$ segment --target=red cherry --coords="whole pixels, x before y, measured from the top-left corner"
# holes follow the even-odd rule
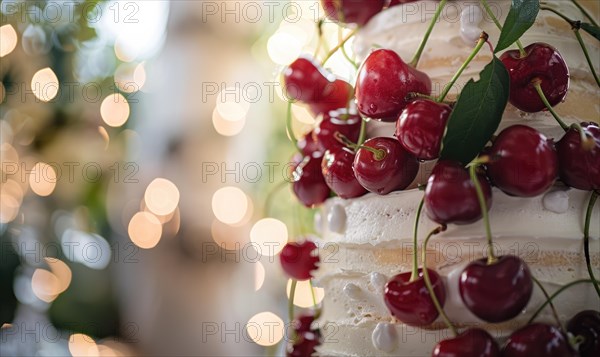
[[[309,103],[309,108],[316,117],[320,114],[326,114],[333,110],[342,108],[346,108],[349,106],[349,102],[352,98],[354,94],[354,89],[352,85],[340,79],[338,79],[333,82],[328,83],[321,94]]]
[[[314,131],[311,131],[297,141],[297,146],[301,151],[303,155],[308,156],[321,152],[318,142],[314,135]]]
[[[312,331],[317,331],[312,329],[311,330],[311,326],[314,320],[315,320],[315,316],[310,314],[299,315],[296,319],[295,318],[292,322],[292,327],[296,333],[300,333]]]
[[[318,154],[304,157],[302,161],[295,167],[292,174],[293,184],[293,190],[297,198],[307,207],[313,207],[322,203],[329,197],[330,191],[323,177],[320,164],[321,162],[321,153]]]
[[[545,136],[533,128],[523,125],[514,125],[503,130],[498,136],[489,151],[491,161],[487,166],[487,173],[493,183],[507,194],[522,197],[533,197],[543,193],[554,184],[558,174],[558,157],[553,145]]]
[[[386,49],[379,49],[374,51],[367,57],[359,71],[356,85],[355,94],[359,111],[364,115],[371,118],[391,122],[397,120],[398,116],[408,103],[407,95],[412,92],[429,95],[431,91],[431,81],[427,74],[409,66],[394,51]]]
[[[324,152],[327,150],[336,151],[346,146],[336,137],[338,132],[353,142],[356,142],[359,138],[362,118],[355,113],[349,113],[347,109],[339,109],[335,111],[331,111],[327,114],[324,114],[323,119],[314,131],[314,134],[318,143],[320,151]]]
[[[511,50],[503,53],[500,58],[509,72],[510,80],[510,103],[519,109],[526,112],[538,112],[544,110],[545,106],[531,82],[535,79],[540,79],[542,90],[551,105],[554,106],[563,101],[566,96],[569,86],[569,70],[561,54],[553,46],[543,43],[534,43],[524,48],[527,54],[523,58],[518,50]]]
[[[362,146],[378,150],[378,154],[364,148],[360,148],[357,153],[354,161],[353,168],[357,179],[361,185],[369,191],[383,195],[396,190],[402,190],[409,186],[416,176],[419,168],[419,164],[415,157],[408,153],[400,144],[397,140],[387,137],[378,137],[367,140]]]
[[[391,314],[407,325],[416,326],[424,326],[433,323],[437,318],[439,314],[432,300],[424,281],[422,269],[419,269],[419,275],[417,279],[410,282],[411,272],[402,273],[395,276],[386,284],[384,292],[384,301]],[[446,292],[442,280],[435,270],[428,269],[428,273],[430,278],[432,287],[439,302],[443,306],[445,302]]]
[[[470,328],[458,335],[457,337],[441,341],[435,347],[432,354],[432,357],[500,357],[500,350],[497,343],[487,331],[479,328]]]
[[[468,309],[481,319],[488,322],[501,322],[506,321],[518,315],[526,306],[530,299],[533,289],[532,276],[526,263],[518,257],[510,255],[506,255],[497,258],[495,262],[488,264],[488,258],[480,259],[472,262],[462,271],[459,282],[459,289],[462,300]]]
[[[312,356],[316,351],[316,347],[320,344],[319,339],[319,334],[315,332],[305,332],[297,335],[297,339],[288,347],[288,351],[286,352],[286,356],[291,357],[308,357]]]
[[[502,353],[503,357],[577,357],[576,353],[571,347],[567,339],[557,327],[551,325],[540,323],[535,323],[526,326],[514,332],[507,341]]]
[[[325,89],[331,82],[327,78],[332,76],[321,68],[320,64],[316,63],[312,58],[302,57],[297,59],[293,62],[284,70],[283,75],[285,90],[288,98],[305,102],[313,102],[322,97]]]
[[[357,180],[352,168],[355,157],[354,152],[347,148],[342,148],[335,151],[328,150],[323,157],[321,169],[326,183],[338,196],[345,199],[359,197],[368,192],[364,189]]]
[[[581,357],[595,357],[600,356],[600,312],[592,310],[586,310],[578,313],[572,318],[569,321],[567,325],[567,331],[573,335],[583,337],[583,342],[578,346],[578,351]]]
[[[408,3],[418,1],[416,0],[391,0],[388,6],[389,7],[390,7],[394,6]]]
[[[435,165],[429,178],[425,194],[425,202],[426,212],[429,218],[440,224],[469,224],[478,220],[482,217],[481,211],[475,187],[468,172],[459,162],[447,161],[440,161]],[[492,204],[492,199],[491,188],[484,175],[477,175],[485,197],[488,211]]]
[[[386,0],[371,0],[367,1],[361,0],[321,0],[322,7],[325,11],[325,15],[330,19],[337,22],[348,23],[355,23],[362,26],[366,24],[371,18],[382,10],[385,4]]]
[[[446,125],[452,110],[450,106],[425,99],[417,99],[406,106],[399,118],[396,124],[396,130],[395,135],[404,148],[414,155],[420,160],[433,160],[439,157],[443,137],[446,129]]]
[[[280,256],[281,265],[283,269],[291,278],[299,280],[306,280],[311,278],[311,272],[317,269],[317,263],[319,263],[319,256],[313,253],[317,248],[314,242],[307,240],[301,243],[291,242],[286,244],[282,250]]]
[[[559,175],[562,181],[572,187],[583,190],[595,190],[600,189],[600,127],[595,123],[581,123],[583,131],[590,143],[590,147],[585,147],[582,143],[581,136],[578,130],[571,128],[556,145],[559,165]]]

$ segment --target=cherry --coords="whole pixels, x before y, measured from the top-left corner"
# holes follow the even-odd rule
[[[309,314],[299,315],[296,319],[295,318],[292,322],[292,327],[296,333],[311,332],[319,331],[317,330],[310,329],[312,324],[315,319],[314,315]]]
[[[298,280],[306,280],[311,278],[311,272],[317,269],[317,263],[319,263],[319,259],[318,255],[313,253],[317,248],[314,242],[307,240],[301,243],[291,242],[286,244],[282,250],[280,256],[281,265],[284,271],[292,278]]]
[[[439,342],[435,347],[432,354],[432,357],[500,357],[500,350],[497,343],[487,331],[479,328],[469,328],[456,337]]]
[[[340,79],[338,79],[333,82],[328,83],[323,90],[324,91],[311,102],[309,102],[309,107],[312,113],[316,116],[320,114],[326,114],[333,110],[347,107],[354,94],[354,89],[352,85]]]
[[[480,207],[475,187],[467,170],[459,163],[454,161],[442,160],[435,165],[429,178],[425,194],[425,202],[426,212],[429,218],[440,224],[468,224],[479,220],[482,216]],[[491,206],[492,200],[491,188],[484,175],[478,175],[479,181],[486,199],[486,203],[488,210]]]
[[[327,78],[332,76],[322,69],[321,66],[312,59],[307,57],[300,57],[293,62],[283,71],[283,76],[286,94],[289,99],[302,101],[308,103],[316,100],[321,99],[326,87],[331,83]]]
[[[490,263],[487,258],[476,260],[467,265],[460,275],[459,289],[462,300],[468,309],[481,319],[488,322],[502,322],[517,316],[525,307],[529,301],[533,290],[533,280],[527,264],[517,256],[505,255]]]
[[[600,189],[600,127],[595,123],[582,123],[581,126],[585,135],[588,139],[591,146],[587,147],[582,142],[579,130],[571,128],[556,145],[556,149],[558,154],[559,170],[559,175],[562,181],[572,187],[583,190],[593,190]]]
[[[525,112],[537,112],[547,109],[532,84],[533,79],[540,79],[542,90],[551,105],[554,106],[563,101],[566,96],[569,86],[569,70],[561,54],[553,46],[538,42],[525,47],[526,55],[522,57],[518,50],[505,51],[500,58],[507,69],[510,77],[510,94],[509,99],[512,105]]]
[[[314,134],[318,143],[320,151],[324,152],[328,150],[336,151],[346,146],[337,137],[336,139],[337,133],[341,134],[351,141],[356,142],[359,138],[362,118],[355,113],[350,112],[346,109],[339,109],[334,111],[330,111],[328,114],[324,114],[323,119],[314,131]]]
[[[433,323],[437,318],[439,314],[432,300],[424,280],[422,268],[420,267],[418,277],[415,281],[410,281],[411,272],[407,272],[399,274],[391,278],[385,286],[384,295],[384,301],[391,314],[407,325],[416,326],[424,326]],[[446,293],[442,280],[435,270],[428,269],[429,277],[431,281],[431,285],[439,302],[443,306],[445,301]]]
[[[452,110],[450,106],[427,99],[417,99],[407,105],[401,114],[396,124],[396,130],[395,135],[404,148],[414,155],[420,160],[430,160],[437,159],[440,153],[443,137],[446,129],[446,125]]]
[[[363,145],[363,147],[358,150],[353,165],[354,172],[359,183],[369,191],[383,195],[396,190],[402,190],[409,186],[416,176],[419,168],[419,164],[415,157],[408,153],[397,140],[387,137],[377,137],[367,140]]]
[[[297,145],[301,151],[303,155],[308,156],[321,152],[318,142],[314,135],[314,130],[308,133],[300,139],[298,140]]]
[[[325,11],[325,15],[330,19],[337,22],[348,23],[355,23],[361,26],[366,24],[371,18],[382,10],[385,4],[386,0],[371,0],[367,1],[361,0],[321,0],[322,6]]]
[[[374,51],[367,57],[359,71],[355,90],[355,94],[359,111],[364,115],[371,118],[391,122],[397,120],[398,116],[408,103],[408,94],[413,92],[429,95],[431,91],[431,79],[424,73],[406,64],[394,51],[386,49],[379,49]]]
[[[288,349],[286,356],[291,357],[309,357],[313,355],[316,351],[316,347],[320,344],[318,334],[311,332],[307,332],[298,335],[298,337]]]
[[[491,161],[487,166],[487,173],[493,183],[507,194],[522,197],[533,197],[543,193],[552,186],[558,176],[558,157],[553,145],[545,136],[533,128],[523,125],[514,125],[503,130],[497,137],[489,151]]]
[[[583,342],[578,347],[578,351],[581,357],[595,357],[600,356],[600,312],[592,310],[586,310],[578,313],[568,321],[567,326],[567,331],[573,335],[583,337]]]
[[[573,357],[578,356],[568,343],[567,339],[557,327],[551,325],[540,323],[533,323],[522,328],[512,333],[503,349],[503,357]]]
[[[315,155],[309,156],[305,156],[301,162],[296,165],[292,173],[293,185],[293,190],[297,198],[307,207],[313,207],[322,203],[329,197],[330,191],[323,177],[320,166],[322,154],[318,153]]]
[[[323,157],[321,168],[326,184],[339,196],[345,199],[358,197],[364,195],[367,191],[360,184],[357,180],[352,168],[355,157],[355,153],[351,150],[345,147],[340,149],[332,151],[328,150]]]
[[[391,0],[389,3],[388,7],[390,7],[403,4],[413,2],[417,0]]]

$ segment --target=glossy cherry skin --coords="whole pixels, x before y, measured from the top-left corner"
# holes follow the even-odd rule
[[[470,328],[459,334],[457,337],[441,341],[435,347],[432,354],[432,357],[500,357],[500,349],[498,345],[491,335],[485,330],[478,328]]]
[[[317,331],[310,328],[312,324],[315,319],[314,315],[308,314],[304,314],[297,317],[292,322],[292,327],[296,333],[300,333],[312,331]]]
[[[319,257],[317,254],[313,253],[317,248],[314,242],[307,240],[301,243],[293,242],[287,243],[282,250],[280,256],[280,262],[283,269],[291,278],[298,280],[307,280],[311,278],[312,271],[317,269],[317,265],[319,262]]]
[[[370,0],[366,1],[362,0],[321,0],[322,7],[325,11],[325,15],[331,20],[344,23],[355,23],[362,26],[366,24],[371,18],[382,10],[387,0]]]
[[[352,85],[340,79],[338,79],[333,82],[328,83],[325,87],[321,95],[320,95],[311,102],[309,102],[309,107],[313,115],[317,116],[321,114],[326,114],[333,110],[336,110],[342,108],[347,108],[349,105],[349,101],[354,97],[354,89]]]
[[[577,357],[576,353],[571,347],[567,339],[557,327],[551,325],[540,323],[533,323],[522,328],[514,332],[507,341],[503,349],[502,356],[505,357]]]
[[[447,104],[439,103],[426,99],[418,99],[410,102],[402,112],[396,124],[396,129],[395,136],[405,149],[420,160],[430,160],[437,159],[440,153],[442,141],[452,109]]]
[[[399,274],[391,278],[385,286],[384,293],[384,301],[391,314],[407,325],[416,326],[425,326],[434,322],[437,318],[439,314],[434,305],[424,281],[422,269],[419,269],[419,277],[410,283],[411,272],[407,272]],[[428,269],[429,276],[435,295],[442,306],[444,305],[446,296],[445,288],[439,275],[433,269]]]
[[[378,137],[370,139],[363,143],[363,146],[372,148],[376,150],[380,150],[378,155],[384,156],[379,158],[375,153],[364,148],[360,148],[357,152],[353,165],[354,172],[359,183],[369,191],[382,195],[398,190],[402,190],[409,186],[416,176],[419,168],[419,164],[416,158],[407,152],[400,144],[397,140],[387,137]]]
[[[329,196],[330,190],[325,181],[321,169],[321,164],[322,156],[320,153],[312,156],[306,156],[294,169],[292,173],[292,181],[293,191],[300,202],[308,207],[312,207],[322,204]]]
[[[492,161],[487,166],[487,173],[493,184],[509,195],[521,197],[533,197],[541,194],[548,190],[554,183],[558,174],[558,157],[553,144],[542,134],[533,128],[523,125],[515,125],[505,129],[499,134],[488,153]]]
[[[297,145],[300,150],[304,156],[310,156],[316,153],[322,152],[314,135],[314,130],[308,133],[302,137],[298,140]]]
[[[347,148],[342,148],[332,151],[328,150],[323,157],[321,168],[326,184],[339,196],[345,199],[358,197],[367,193],[367,190],[360,185],[353,171],[352,167],[355,157],[355,153],[351,150]]]
[[[582,123],[581,125],[585,134],[590,142],[592,146],[584,148],[582,142],[580,134],[578,130],[571,128],[567,132],[556,145],[559,165],[559,176],[562,181],[569,186],[583,190],[595,190],[600,189],[600,127],[595,123]]]
[[[533,289],[533,280],[527,264],[517,256],[506,255],[498,257],[492,264],[488,264],[487,258],[476,260],[467,265],[460,275],[459,289],[462,300],[467,308],[482,320],[489,322],[501,322],[506,321],[516,316],[525,308],[531,297]]]
[[[418,1],[416,0],[391,0],[388,6],[390,7],[403,4]]]
[[[354,113],[350,113],[345,109],[340,109],[335,111],[331,111],[327,114],[324,114],[322,120],[314,130],[314,135],[318,144],[320,151],[324,152],[327,150],[336,151],[346,146],[336,137],[337,133],[341,134],[353,142],[356,142],[359,138],[362,118]]]
[[[328,85],[332,82],[327,78],[333,76],[327,73],[321,66],[312,59],[307,57],[300,57],[290,64],[283,72],[283,78],[285,87],[285,91],[288,98],[294,100],[298,100],[306,103],[310,103],[323,98],[323,94]]]
[[[359,71],[355,91],[355,95],[359,111],[366,117],[391,122],[396,121],[399,115],[408,103],[407,95],[412,92],[429,95],[431,91],[431,80],[427,74],[409,66],[394,51],[386,49],[379,49],[374,51],[367,57]]]
[[[458,162],[444,160],[438,162],[434,167],[428,181],[427,187],[425,193],[425,205],[427,217],[440,224],[469,224],[478,220],[482,217],[481,210],[474,184],[470,178],[469,172]],[[478,175],[479,182],[485,197],[488,210],[492,207],[492,198],[491,187],[484,175]]]
[[[567,331],[571,333],[574,336],[580,336],[584,338],[584,341],[579,345],[578,350],[581,357],[595,357],[600,356],[600,312],[592,310],[586,310],[578,313],[572,318],[569,321],[566,327]]]
[[[543,43],[534,43],[524,48],[527,54],[522,58],[518,50],[506,51],[501,55],[500,59],[508,70],[510,78],[510,93],[509,100],[512,105],[523,111],[532,113],[544,110],[545,106],[531,82],[535,79],[540,79],[542,90],[551,105],[554,106],[563,101],[567,94],[570,80],[568,67],[560,53],[553,46]]]

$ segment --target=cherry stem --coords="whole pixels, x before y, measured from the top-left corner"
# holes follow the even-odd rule
[[[536,78],[532,80],[531,84],[533,85],[537,92],[540,98],[548,110],[552,115],[564,131],[568,131],[569,127],[565,123],[555,111],[548,101],[541,87],[541,80],[538,78]]]
[[[294,307],[295,293],[297,284],[297,280],[293,279],[292,280],[292,281],[290,289],[290,293],[288,301],[288,314],[290,322],[293,321],[294,317]]]
[[[293,132],[292,123],[292,102],[288,100],[286,119],[286,132],[289,139],[294,145],[294,146],[298,152],[302,153],[297,144],[298,141],[295,136]]]
[[[367,121],[366,119],[361,117],[361,124],[358,141],[357,143],[358,145],[362,145],[364,142],[366,138],[366,131]]]
[[[574,123],[570,126],[580,133],[581,146],[585,151],[589,151],[593,149],[595,147],[595,143],[594,139],[587,136],[581,124],[577,123]]]
[[[340,48],[343,55],[350,64],[352,64],[355,69],[358,70],[359,67],[357,63],[352,59],[350,57],[347,52],[345,48],[345,46],[341,46],[341,48]],[[343,39],[342,36],[342,29],[340,26],[338,29],[338,41],[340,41]]]
[[[323,60],[322,59],[321,65],[324,66],[327,61],[341,48],[345,45],[345,43],[357,33],[358,29],[358,28],[353,30],[334,47],[329,51]]]
[[[318,319],[320,317],[321,311],[318,307],[318,304],[316,300],[316,297],[313,284],[312,279],[309,280],[309,284],[311,291],[311,296],[313,305],[314,315],[314,319]]]
[[[598,192],[594,191],[592,193],[589,201],[585,219],[584,228],[584,251],[587,269],[590,277],[593,282],[593,285],[599,297],[600,297],[600,286],[594,275],[593,269],[592,269],[590,256],[589,245],[589,234],[592,212],[598,197]]]
[[[597,22],[594,19],[587,11],[584,7],[583,7],[575,0],[571,0],[573,3],[584,15],[593,25],[597,27],[599,26]]]
[[[489,6],[489,5],[486,0],[480,0],[481,5],[482,4],[488,15],[493,21],[498,29],[502,32],[503,27],[498,20]],[[526,56],[526,52],[520,40],[518,40],[515,42],[519,50],[521,57],[525,57]]]
[[[494,263],[497,259],[494,253],[494,249],[493,245],[491,229],[489,221],[488,210],[483,191],[480,184],[479,180],[477,176],[477,169],[480,164],[488,157],[484,157],[470,165],[469,170],[471,181],[473,182],[477,195],[481,211],[486,232],[487,246],[488,260],[488,264]]]
[[[551,308],[552,312],[557,324],[564,333],[564,328],[562,324],[556,309],[553,303],[550,300],[549,304]],[[539,280],[532,276],[532,279],[542,292],[548,302],[550,299],[550,297],[548,293]]]
[[[365,149],[373,154],[376,161],[382,161],[386,156],[386,151],[382,149],[379,149],[355,143],[342,134],[337,131],[334,135],[335,138],[343,144],[348,147],[355,151],[359,149]],[[361,124],[361,130],[363,125]],[[359,140],[360,143],[360,137]]]
[[[412,273],[409,281],[411,282],[416,280],[418,277],[418,227],[422,210],[424,203],[424,198],[422,198],[417,209],[416,214],[413,231],[413,264]]]
[[[554,298],[564,291],[573,286],[576,285],[583,283],[592,283],[593,281],[589,279],[579,279],[581,280],[576,280],[564,285],[561,287],[551,295],[536,311],[527,322],[527,325],[531,324],[534,321],[544,308],[554,300]]]
[[[266,216],[269,216],[270,211],[272,207],[273,200],[275,196],[282,188],[287,186],[288,182],[288,181],[284,180],[271,189],[267,195],[264,206],[263,211]]]
[[[426,261],[427,245],[429,240],[435,235],[446,230],[446,226],[442,225],[432,230],[426,238],[423,243],[422,252],[422,262],[423,268],[422,270],[425,284],[428,291],[430,295],[435,307],[447,326],[452,332],[455,337],[459,334],[458,333],[455,327],[447,316],[435,294],[428,272]]]
[[[440,96],[436,101],[439,102],[443,102],[451,89],[455,83],[478,53],[486,42],[490,36],[486,32],[482,32],[476,46],[470,55],[465,61],[455,74],[448,84],[444,88]]]
[[[443,9],[447,2],[447,0],[442,0],[439,4],[437,9],[432,19],[426,32],[424,37],[421,42],[418,49],[413,58],[410,62],[409,65],[416,68],[423,52],[425,47],[434,28],[441,14]]]

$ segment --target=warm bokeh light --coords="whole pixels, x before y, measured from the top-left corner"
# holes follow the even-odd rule
[[[122,126],[126,122],[129,117],[130,112],[130,108],[126,98],[122,94],[116,93],[107,96],[103,101],[100,108],[101,117],[106,124],[112,127],[118,127]]]
[[[250,240],[256,247],[263,256],[270,256],[278,254],[281,251],[288,240],[288,233],[287,226],[279,220],[272,218],[264,218],[255,223],[250,232]]]
[[[124,36],[119,36],[116,40],[114,46],[114,51],[117,58],[123,62],[131,62],[135,60],[139,54],[139,49],[137,45],[131,44],[127,44]]]
[[[219,111],[215,108],[213,112],[212,119],[213,126],[217,132],[221,135],[226,136],[234,136],[238,134],[242,131],[244,127],[246,122],[246,118],[244,117],[240,120],[234,121],[226,120],[220,115]]]
[[[20,207],[20,203],[13,195],[2,192],[0,195],[0,223],[5,224],[3,223],[8,223],[12,221],[17,217]]]
[[[8,24],[0,27],[0,57],[3,57],[11,53],[16,47],[18,40],[17,34],[15,30],[12,25]]]
[[[299,307],[304,308],[313,307],[313,299],[309,280],[305,281],[298,281],[296,287],[295,293],[294,304]],[[316,287],[313,288],[315,299],[317,304],[323,300],[324,296],[324,289]],[[290,298],[290,293],[292,281],[293,280],[289,279],[287,284],[286,291],[287,296]]]
[[[257,344],[263,346],[271,346],[276,344],[284,337],[284,323],[282,319],[274,313],[266,311],[257,314],[250,318],[246,325],[246,329],[249,337]]]
[[[98,131],[105,143],[105,150],[108,149],[110,142],[110,137],[106,129],[102,126],[98,126]]]
[[[292,112],[295,119],[304,124],[313,125],[316,121],[315,119],[306,107],[295,104],[293,104],[292,107]]]
[[[146,79],[145,63],[143,62],[138,64],[128,63],[124,63],[118,66],[114,74],[114,81],[120,91],[127,93],[132,93],[140,90],[144,86]]]
[[[264,283],[266,274],[265,269],[262,263],[258,261],[258,262],[254,263],[255,270],[254,271],[255,275],[254,284],[255,291],[256,291],[260,290]]]
[[[146,82],[146,78],[147,76],[145,66],[145,62],[142,62],[137,65],[134,70],[133,75],[133,80],[138,89],[138,90],[143,88],[143,87]]]
[[[211,235],[215,243],[222,249],[233,251],[247,248],[249,243],[248,230],[246,227],[237,227],[226,224],[214,218],[211,225]]]
[[[131,219],[128,226],[128,233],[132,242],[139,247],[145,249],[149,249],[155,247],[160,240],[162,233],[162,226],[159,220],[152,214],[148,212],[138,212]]]
[[[58,278],[51,272],[47,270],[43,269],[36,269],[33,274],[31,280],[31,284],[32,290],[36,297],[43,301],[47,302],[51,302],[56,299],[57,295],[61,292],[61,284]]]
[[[237,121],[244,120],[250,108],[250,104],[245,100],[241,94],[241,89],[234,87],[227,87],[218,94],[216,101],[216,109],[222,118],[227,121]]]
[[[68,289],[72,278],[72,274],[71,270],[67,265],[67,264],[57,258],[45,257],[45,260],[49,267],[50,267],[51,271],[58,280],[59,284],[58,289],[58,293],[61,293]]]
[[[144,198],[147,208],[153,213],[159,216],[165,216],[174,212],[179,202],[180,196],[179,190],[177,188],[171,181],[163,178],[157,178],[149,184],[145,192]]]
[[[84,334],[79,333],[75,333],[70,336],[68,341],[68,345],[69,351],[73,357],[96,357],[100,354],[96,343],[91,337]]]
[[[51,68],[47,67],[36,72],[33,76],[31,82],[31,86],[34,96],[40,100],[46,102],[50,101],[55,98],[58,93],[59,89],[59,83],[58,79],[56,75]]]
[[[282,65],[287,65],[297,59],[301,53],[304,45],[291,33],[284,31],[276,31],[269,39],[267,43],[267,49],[269,56],[274,63]]]
[[[214,214],[217,219],[224,223],[231,224],[236,224],[242,221],[247,214],[248,206],[248,198],[242,190],[236,187],[227,186],[229,187],[224,187],[218,190],[213,194],[212,201],[212,209]]]
[[[48,196],[54,191],[56,185],[57,179],[56,172],[54,168],[48,164],[41,162],[37,162],[34,166],[29,175],[29,184],[32,191],[38,195],[43,197]]]

